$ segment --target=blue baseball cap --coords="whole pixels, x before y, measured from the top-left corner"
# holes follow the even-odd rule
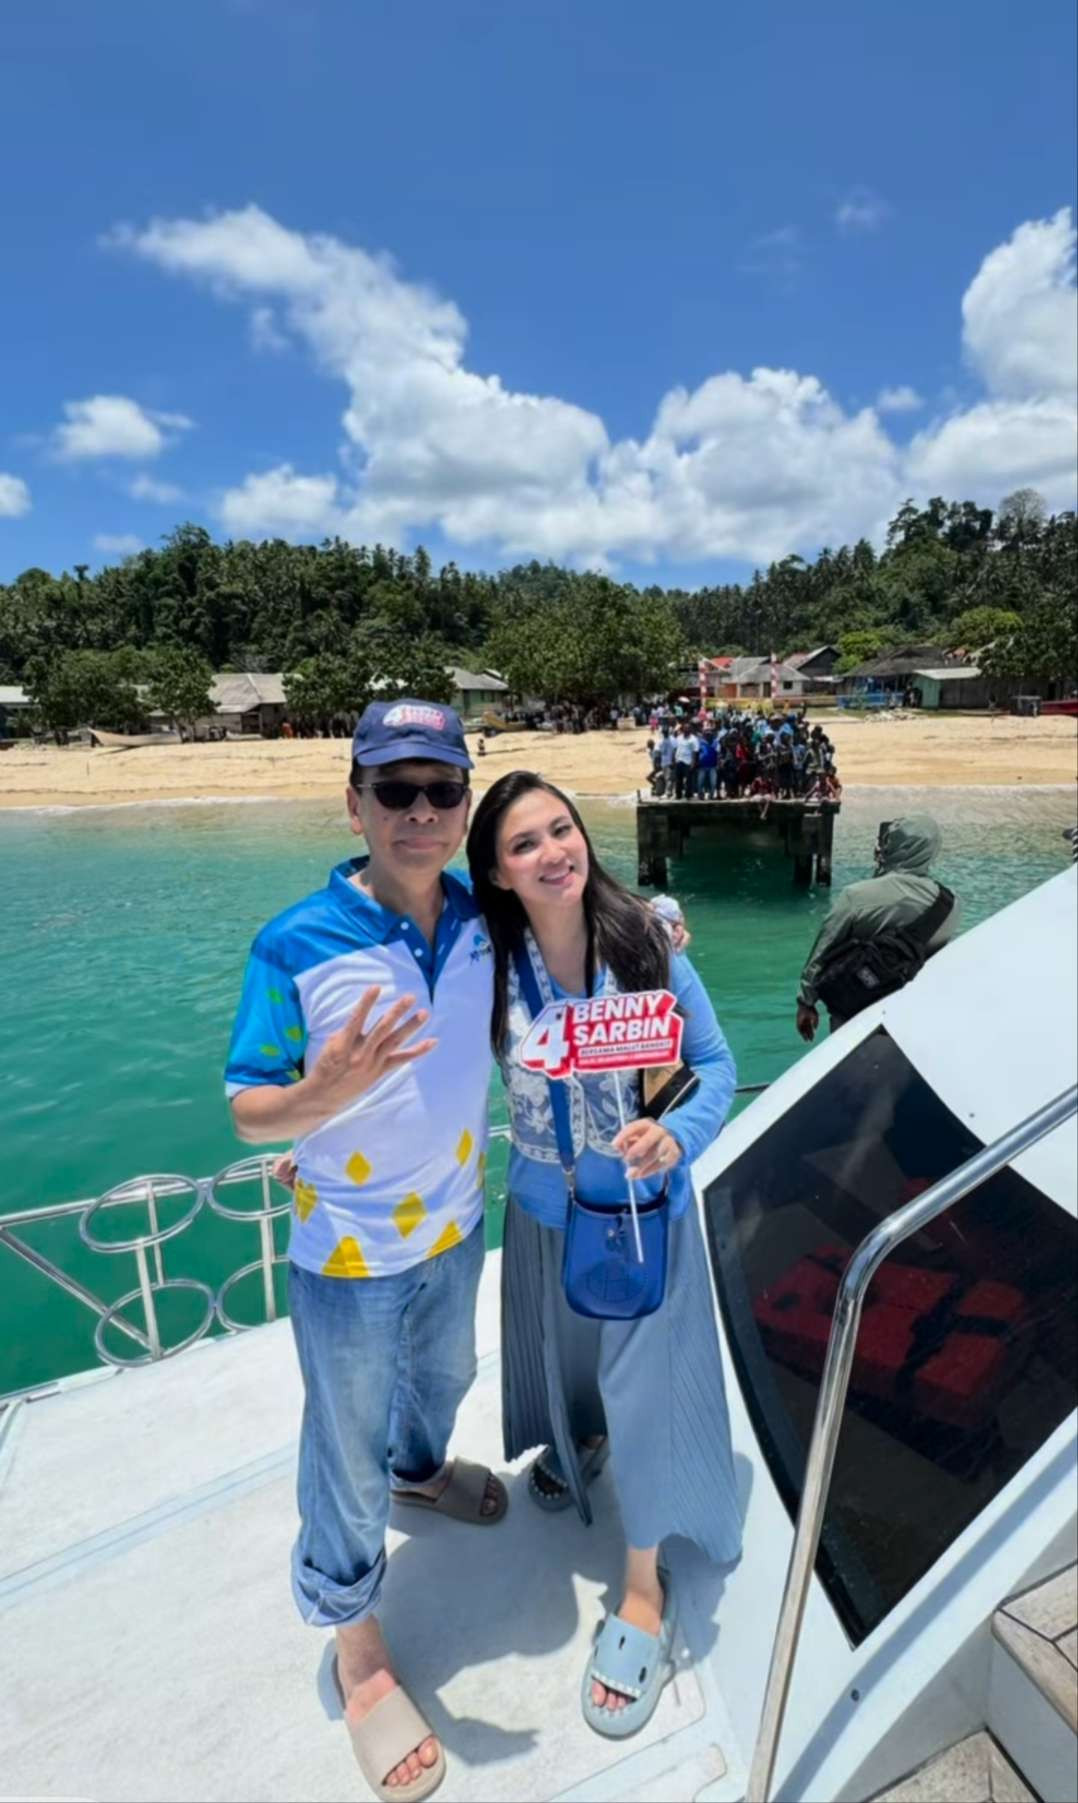
[[[352,746],[353,760],[363,765],[377,766],[410,759],[441,762],[467,769],[474,767],[468,753],[462,724],[456,711],[444,703],[408,698],[400,698],[391,702],[372,702],[364,710],[354,734]]]

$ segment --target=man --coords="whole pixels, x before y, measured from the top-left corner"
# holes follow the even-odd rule
[[[269,922],[254,941],[228,1059],[226,1085],[239,1138],[255,1143],[292,1141],[295,1175],[290,1247],[290,1310],[306,1395],[297,1481],[301,1526],[292,1561],[293,1594],[306,1621],[336,1631],[337,1675],[356,1756],[373,1787],[425,1797],[444,1774],[444,1754],[398,1682],[375,1616],[385,1569],[384,1536],[391,1499],[487,1526],[505,1514],[507,1492],[486,1470],[445,1456],[457,1408],[475,1375],[474,1310],[483,1256],[483,1192],[493,959],[469,889],[443,869],[461,845],[469,814],[469,758],[460,721],[451,708],[422,700],[370,704],[356,728],[347,803],[352,831],[366,838],[369,855],[336,866],[326,886]]]
[[[674,766],[678,740],[668,727],[664,726],[658,748],[659,778],[655,785],[654,792],[657,796],[670,795],[674,778]]]
[[[852,884],[839,893],[820,929],[802,973],[796,1012],[796,1027],[802,1038],[811,1043],[819,1023],[817,1000],[822,998],[829,1010],[832,1032],[875,998],[869,987],[858,1000],[857,979],[842,983],[842,993],[852,998],[840,1009],[832,990],[844,952],[881,943],[896,930],[917,940],[926,927],[930,929],[923,941],[923,956],[932,956],[955,934],[960,916],[960,902],[928,873],[939,852],[942,839],[935,818],[922,814],[880,824],[875,851],[875,875],[870,879]],[[901,986],[921,967],[915,956],[907,976],[901,976],[901,964],[895,966],[899,981],[880,986],[880,995]]]
[[[694,772],[698,746],[698,742],[689,725],[686,723],[681,726],[675,743],[674,760],[675,798],[680,799],[692,797],[694,785]]]
[[[718,748],[716,735],[713,729],[707,728],[699,741],[697,771],[697,792],[700,798],[717,799],[718,773]]]

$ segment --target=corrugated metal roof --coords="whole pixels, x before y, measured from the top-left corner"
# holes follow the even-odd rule
[[[0,705],[30,705],[30,698],[22,687],[14,685],[0,685]]]
[[[487,672],[476,673],[460,668],[453,668],[450,673],[455,688],[463,692],[478,690],[490,692],[508,692],[509,685],[500,679]]]
[[[980,677],[982,673],[979,667],[972,666],[955,667],[931,669],[918,669],[912,673],[918,676],[940,681],[965,680]]]
[[[210,691],[215,710],[222,713],[245,713],[263,705],[283,705],[285,701],[282,673],[240,672],[218,674],[213,677]]]

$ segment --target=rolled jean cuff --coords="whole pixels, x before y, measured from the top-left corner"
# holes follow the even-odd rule
[[[379,1601],[387,1563],[384,1548],[369,1571],[352,1585],[338,1584],[308,1566],[304,1566],[294,1554],[291,1573],[293,1595],[300,1613],[307,1625],[326,1628],[335,1628],[364,1620],[376,1610]]]

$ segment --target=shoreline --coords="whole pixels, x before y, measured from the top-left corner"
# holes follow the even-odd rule
[[[134,810],[143,808],[166,809],[270,805],[282,802],[299,806],[336,800],[334,794],[284,795],[267,792],[249,796],[213,795],[162,798],[150,796],[112,800],[91,800],[73,803],[35,801],[12,803],[0,800],[0,817],[29,815],[63,817],[88,813]],[[1073,782],[1004,783],[983,782],[921,783],[846,783],[840,802],[857,795],[922,790],[927,793],[959,794],[974,789],[980,794],[1066,794],[1075,789]],[[635,807],[638,797],[636,789],[622,793],[591,792],[560,785],[578,802],[601,802],[623,808]],[[741,798],[746,805],[759,806],[766,797]],[[474,783],[474,793],[480,797],[487,785]]]
[[[265,801],[336,801],[344,795],[349,750],[345,740],[242,741],[124,749],[15,745],[0,755],[0,811],[33,812],[148,805],[235,805]],[[1078,737],[1073,719],[902,714],[881,719],[829,718],[825,725],[835,744],[838,772],[846,791],[864,788],[1069,788],[1078,778]],[[631,804],[647,786],[647,728],[572,735],[510,733],[489,741],[486,757],[477,758],[473,781],[478,790],[513,768],[533,768],[582,799]]]

